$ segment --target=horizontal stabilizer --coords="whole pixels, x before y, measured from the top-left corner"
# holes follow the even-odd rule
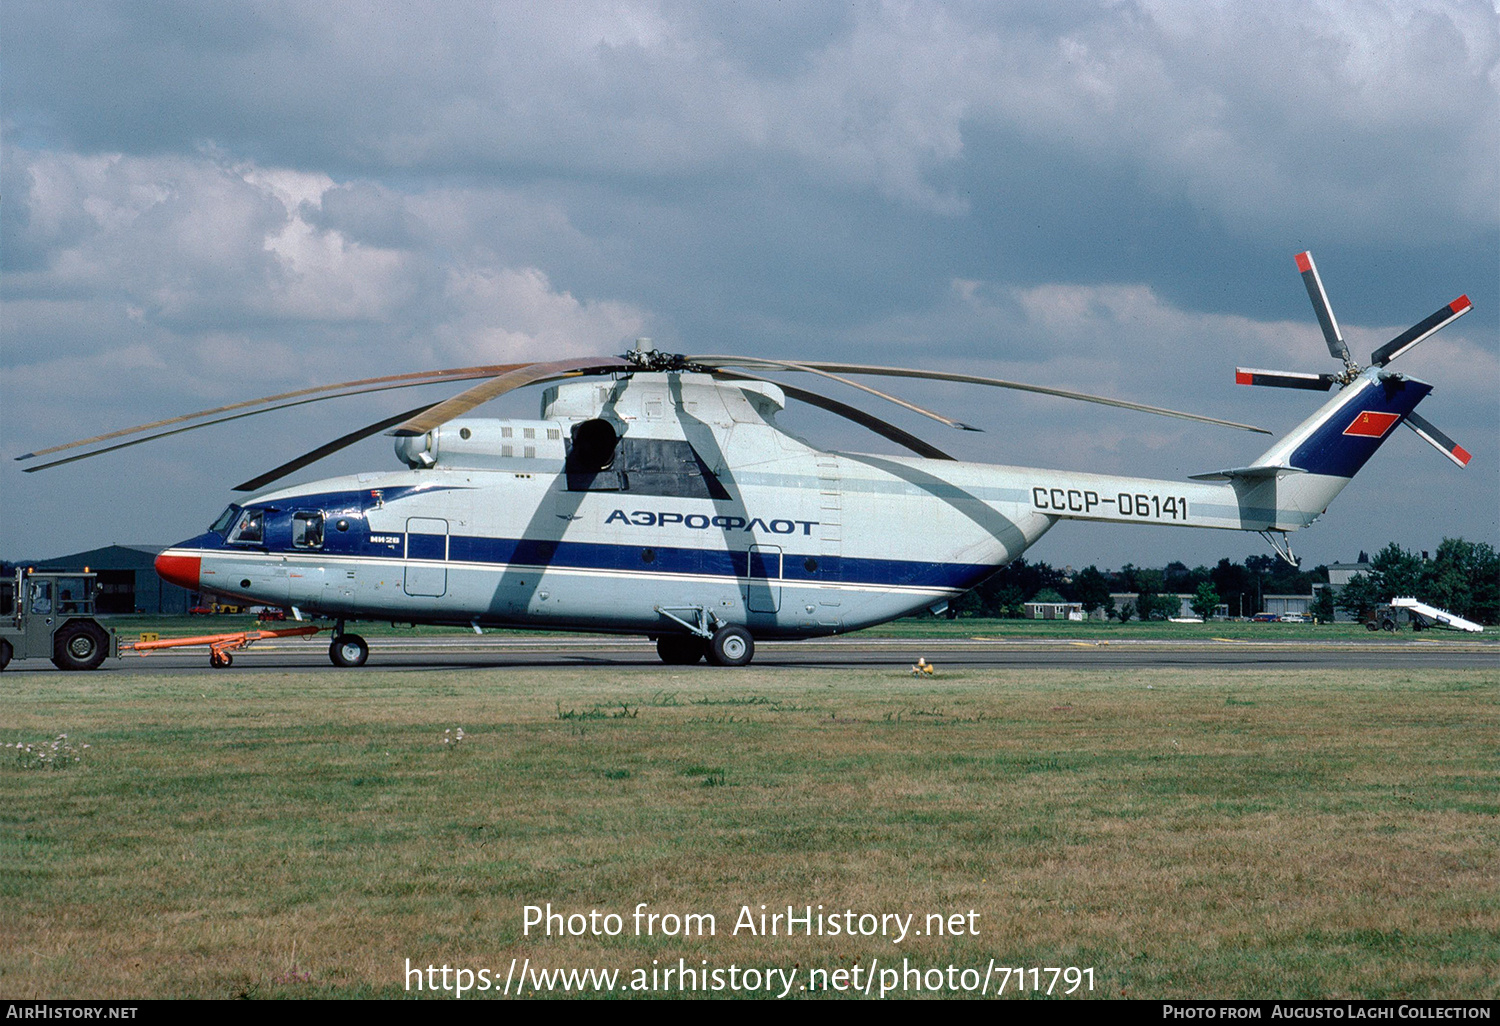
[[[1299,372],[1276,371],[1236,367],[1236,384],[1328,391],[1337,380],[1334,375]]]
[[[1238,478],[1246,479],[1272,478],[1282,473],[1306,473],[1298,468],[1283,466],[1249,466],[1251,467],[1234,468],[1190,476],[1191,480],[1204,480],[1217,481],[1230,480]]]
[[[1467,466],[1471,459],[1471,454],[1425,419],[1412,412],[1406,415],[1405,422],[1408,427],[1458,465],[1462,467]]]

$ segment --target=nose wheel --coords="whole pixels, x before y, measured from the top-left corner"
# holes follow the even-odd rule
[[[335,666],[346,668],[356,668],[364,665],[368,659],[369,649],[367,642],[360,636],[353,634],[339,634],[332,641],[329,651],[331,660]]]

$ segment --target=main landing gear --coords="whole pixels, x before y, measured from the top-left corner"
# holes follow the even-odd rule
[[[337,622],[329,651],[330,659],[334,665],[343,668],[358,668],[365,664],[369,655],[369,646],[361,636],[344,632],[344,621]]]
[[[713,665],[727,667],[745,666],[751,662],[754,652],[754,640],[749,631],[741,626],[726,624],[714,617],[701,607],[685,607],[675,610],[657,606],[658,612],[681,625],[689,633],[661,635],[657,640],[658,655],[666,665],[693,665],[705,658]],[[695,615],[696,623],[677,615],[677,611]]]

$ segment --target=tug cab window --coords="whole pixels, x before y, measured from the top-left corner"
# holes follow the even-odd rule
[[[299,512],[293,515],[292,526],[292,544],[294,548],[307,549],[319,549],[323,547],[324,517],[321,512]]]
[[[232,544],[262,544],[264,537],[264,511],[259,509],[251,509],[243,511],[236,525],[231,532],[227,540]]]

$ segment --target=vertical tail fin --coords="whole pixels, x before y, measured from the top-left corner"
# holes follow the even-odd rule
[[[1312,475],[1352,479],[1396,427],[1431,391],[1430,384],[1400,375],[1382,374],[1372,369],[1365,372],[1252,464],[1258,467],[1276,467],[1302,471]]]
[[[1319,516],[1405,418],[1432,389],[1426,382],[1373,369],[1366,370],[1309,418],[1252,463],[1252,467],[1277,471],[1277,508]]]

